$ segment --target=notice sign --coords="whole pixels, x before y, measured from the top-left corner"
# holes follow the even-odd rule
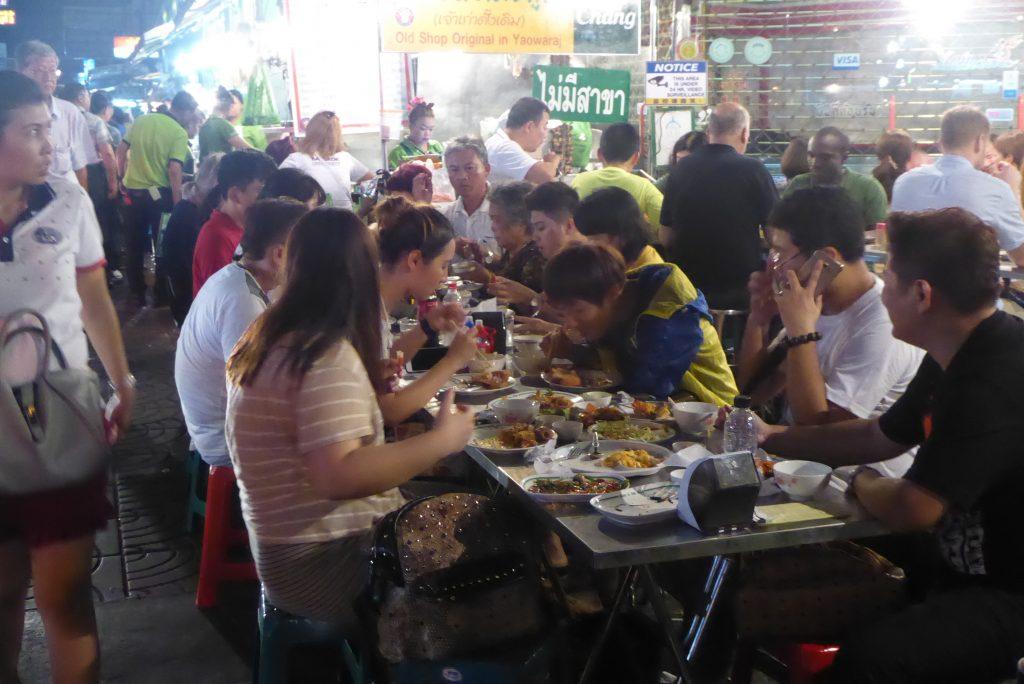
[[[1002,94],[1003,98],[1013,100],[1017,99],[1019,91],[1019,83],[1020,79],[1018,70],[1003,70],[1002,87]]]
[[[539,66],[534,69],[533,82],[533,96],[544,101],[550,109],[552,118],[578,122],[607,123],[628,121],[630,86],[630,72],[592,68],[588,69],[565,67]]]
[[[414,52],[455,51],[481,53],[591,54],[638,54],[640,45],[640,0],[594,0],[584,3],[549,0],[380,0],[381,48],[386,52]]]
[[[707,105],[708,86],[706,61],[660,61],[658,62],[646,62],[645,103],[655,105]]]

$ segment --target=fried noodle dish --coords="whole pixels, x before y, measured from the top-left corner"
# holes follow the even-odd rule
[[[478,446],[494,449],[518,449],[534,447],[541,443],[557,437],[556,433],[551,429],[546,427],[535,427],[529,424],[517,423],[504,428],[494,437],[475,440]]]
[[[656,467],[661,464],[661,459],[653,456],[645,450],[639,449],[632,450],[621,450],[613,452],[608,455],[601,461],[601,465],[608,468],[614,468],[635,469]]]

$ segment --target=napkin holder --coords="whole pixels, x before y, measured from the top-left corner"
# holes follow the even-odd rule
[[[685,523],[704,533],[717,533],[721,531],[750,525],[753,518],[754,508],[760,489],[760,482],[753,455],[746,451],[701,457],[688,466],[680,479],[677,514]]]

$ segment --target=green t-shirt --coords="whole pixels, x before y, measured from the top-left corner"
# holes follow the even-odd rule
[[[886,194],[880,183],[872,177],[848,170],[844,170],[841,185],[861,210],[864,218],[865,229],[873,229],[877,223],[885,221],[888,214],[888,203]],[[806,173],[797,176],[790,181],[783,192],[783,198],[798,190],[812,187],[813,182],[811,173]]]
[[[630,193],[638,203],[650,226],[652,240],[656,242],[663,200],[663,195],[652,182],[640,176],[632,174],[619,167],[608,166],[601,169],[581,173],[574,178],[572,185],[582,199],[597,190],[606,187],[618,187]]]
[[[210,155],[219,152],[227,153],[233,150],[229,140],[239,134],[233,125],[225,119],[218,116],[211,116],[201,128],[198,135],[200,162]]]
[[[168,165],[171,160],[176,160],[184,165],[190,154],[188,133],[176,120],[165,114],[155,113],[142,116],[136,120],[123,139],[130,147],[129,157],[124,182],[126,188],[140,190],[152,188],[166,188],[170,186],[168,175]]]
[[[406,137],[394,148],[388,153],[388,165],[391,170],[396,169],[409,159],[424,155],[434,155],[443,156],[444,152],[444,148],[441,143],[435,140],[430,140],[425,149],[421,149]]]

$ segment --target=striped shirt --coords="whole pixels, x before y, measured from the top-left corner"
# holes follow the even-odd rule
[[[375,393],[359,356],[347,340],[318,360],[297,386],[280,367],[285,355],[281,348],[272,350],[256,379],[247,387],[229,386],[225,435],[239,485],[246,526],[259,544],[293,544],[329,541],[366,532],[381,517],[404,503],[397,489],[355,500],[331,500],[318,495],[310,484],[305,455],[327,445],[359,438],[366,445],[381,443],[384,426]]]

